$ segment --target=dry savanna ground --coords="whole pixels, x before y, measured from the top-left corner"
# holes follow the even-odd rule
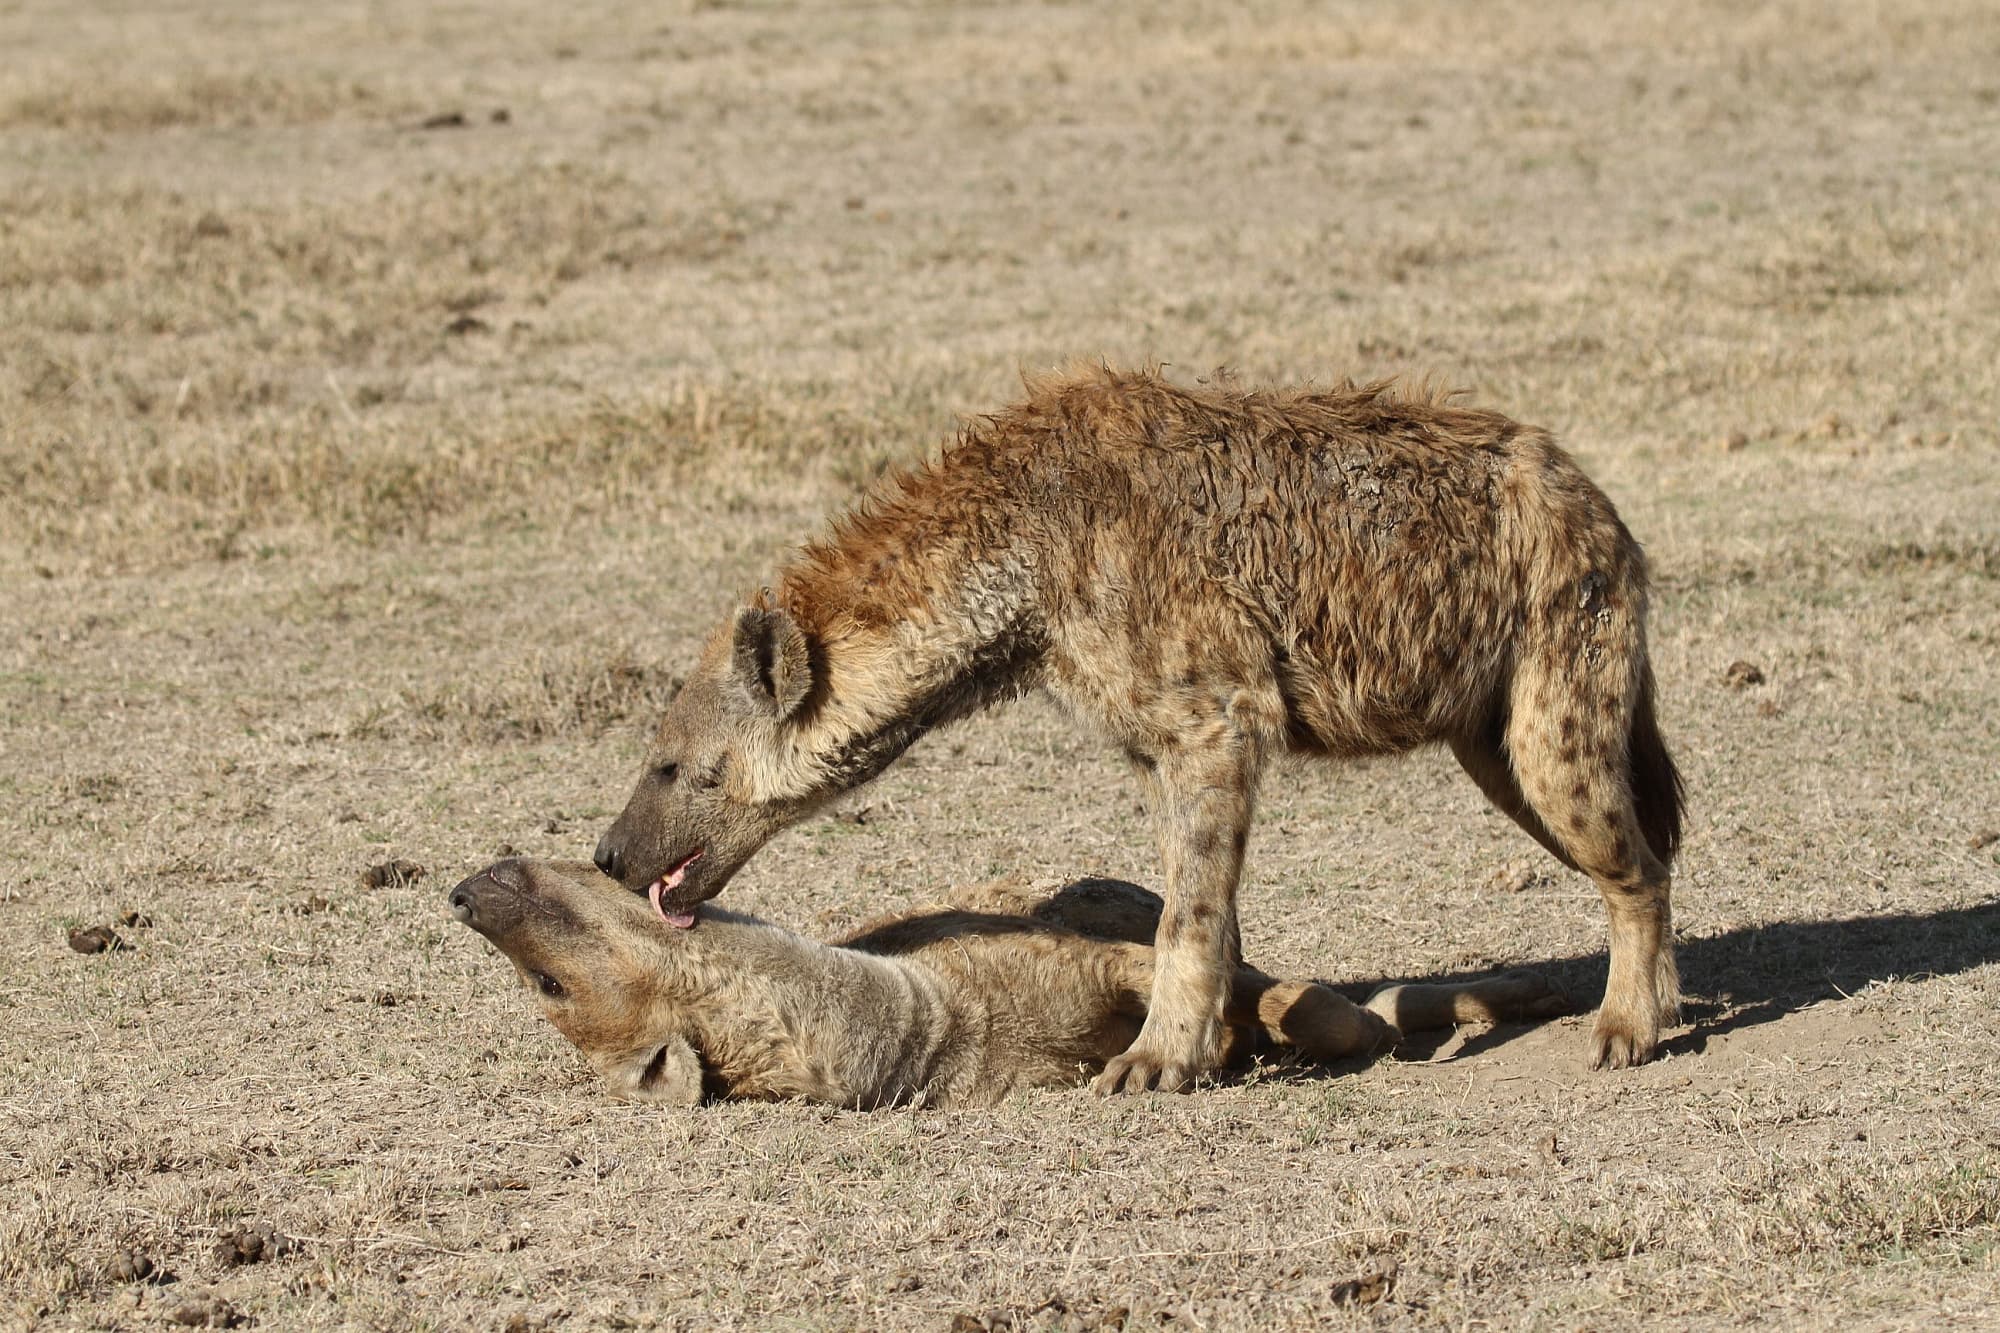
[[[1308,3],[319,5],[0,2],[0,1327],[151,1328],[177,1315],[287,1328],[1641,1327],[1919,1328],[2000,1319],[2000,438],[2000,18],[1985,0],[1767,4]],[[1266,1072],[1186,1096],[1032,1095],[989,1112],[855,1114],[791,1105],[656,1111],[611,1104],[488,949],[443,914],[444,888],[499,850],[583,855],[623,799],[647,726],[703,630],[827,512],[1040,369],[1080,356],[1269,380],[1429,372],[1566,438],[1653,552],[1662,709],[1694,796],[1677,916],[1693,1021],[1642,1071],[1587,1074],[1584,1019],[1472,1034],[1365,1069]],[[1275,776],[1253,841],[1245,935],[1257,961],[1344,982],[1545,966],[1592,1004],[1604,973],[1602,910],[1436,756]],[[729,890],[734,906],[823,933],[993,871],[1157,873],[1133,786],[1091,737],[1034,701],[929,739],[873,788],[771,846]],[[127,946],[86,956],[67,933],[104,924]],[[428,874],[364,888],[361,871],[400,858]]]

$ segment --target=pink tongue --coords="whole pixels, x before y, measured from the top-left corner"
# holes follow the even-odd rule
[[[666,876],[653,882],[648,889],[649,902],[661,920],[672,928],[684,930],[692,928],[696,922],[693,911],[667,913],[662,904],[663,894],[677,888],[683,880],[687,867],[702,854],[698,851],[678,865]]]

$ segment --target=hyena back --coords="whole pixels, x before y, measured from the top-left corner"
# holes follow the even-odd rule
[[[1643,556],[1610,502],[1542,430],[1384,385],[1264,392],[1176,387],[1153,375],[1095,370],[1032,386],[1026,400],[972,423],[935,460],[896,475],[784,569],[776,585],[720,629],[659,727],[634,797],[599,846],[599,864],[668,912],[711,896],[772,833],[879,772],[926,730],[1038,685],[1109,735],[1138,768],[1154,809],[1167,886],[1152,1004],[1138,1040],[1099,1077],[1100,1091],[1180,1086],[1218,1061],[1227,979],[1240,957],[1235,901],[1260,772],[1281,751],[1342,759],[1446,743],[1489,798],[1561,860],[1595,879],[1610,912],[1612,972],[1593,1038],[1593,1063],[1618,1067],[1647,1060],[1679,1005],[1670,934],[1670,868],[1680,836],[1681,783],[1654,721]]]

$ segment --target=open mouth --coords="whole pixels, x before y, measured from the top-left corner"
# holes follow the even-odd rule
[[[696,924],[693,910],[669,913],[663,905],[663,897],[679,888],[689,867],[703,855],[702,850],[698,849],[649,885],[647,892],[648,899],[655,912],[664,923],[673,928],[683,930],[690,929]]]

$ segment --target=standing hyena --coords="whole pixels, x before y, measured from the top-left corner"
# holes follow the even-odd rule
[[[1346,758],[1445,742],[1490,799],[1563,862],[1593,876],[1610,912],[1611,973],[1593,1037],[1593,1063],[1619,1067],[1645,1061],[1679,1008],[1671,941],[1669,868],[1680,836],[1681,783],[1655,724],[1643,556],[1609,501],[1543,431],[1382,385],[1319,391],[1183,390],[1154,376],[1100,370],[1033,386],[1026,400],[972,424],[935,461],[899,474],[780,572],[778,584],[718,630],[658,729],[634,795],[597,847],[597,862],[678,925],[774,833],[881,771],[927,730],[1038,685],[1108,732],[1142,773],[1155,812],[1167,886],[1152,1001],[1140,1036],[1096,1081],[1099,1092],[1181,1086],[1218,1061],[1227,980],[1240,958],[1235,899],[1260,771],[1277,751]]]

